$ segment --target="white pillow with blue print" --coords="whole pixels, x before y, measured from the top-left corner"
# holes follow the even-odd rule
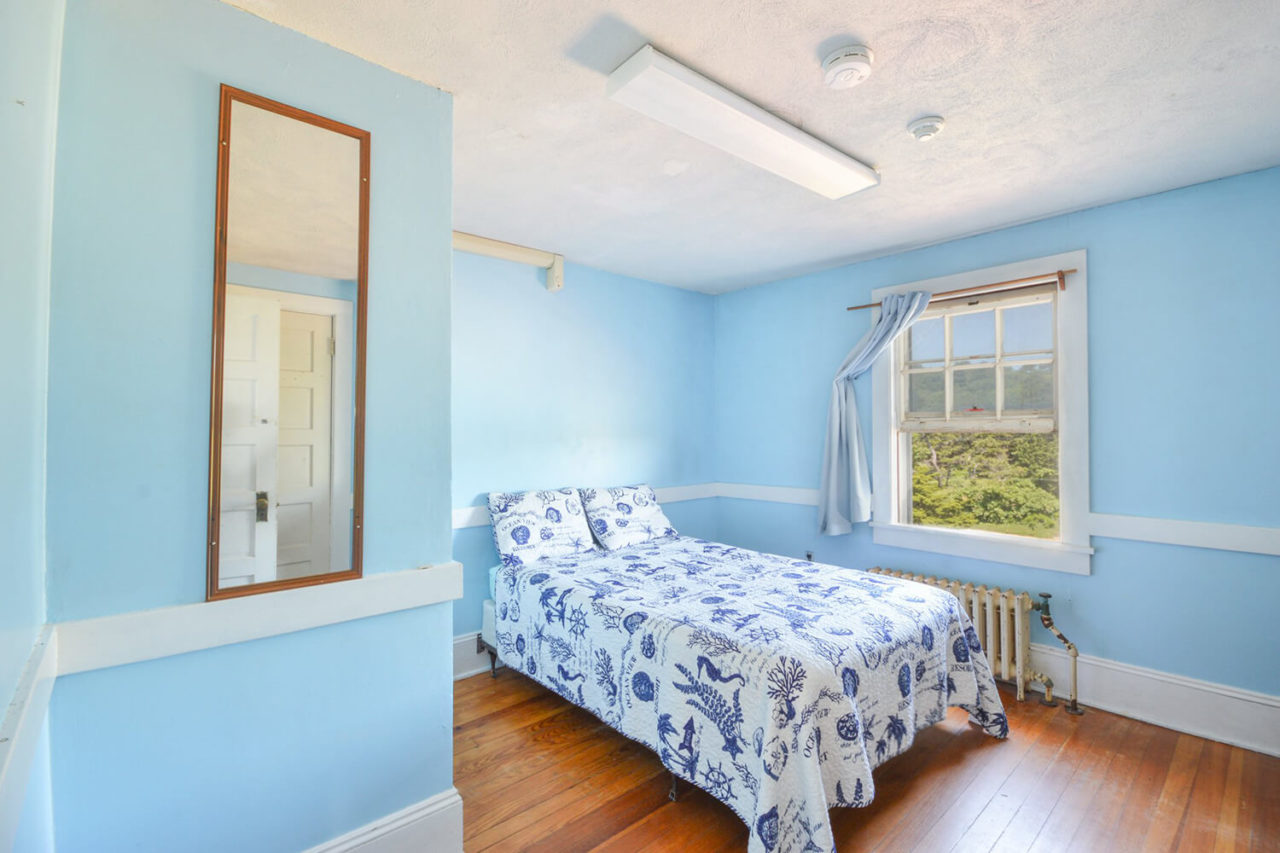
[[[597,550],[591,535],[578,491],[570,487],[556,490],[531,491],[519,493],[494,492],[489,494],[489,508],[495,544],[504,566],[526,565],[546,557],[559,557]]]
[[[647,485],[601,489],[583,489],[581,493],[592,533],[607,550],[615,550],[659,538],[673,536],[677,533],[660,507],[653,489]]]

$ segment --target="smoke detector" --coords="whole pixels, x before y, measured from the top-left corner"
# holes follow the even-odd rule
[[[846,89],[858,85],[871,74],[873,59],[872,50],[864,45],[850,45],[831,52],[823,62],[824,82],[831,89]]]
[[[917,141],[923,142],[932,139],[942,131],[944,124],[944,119],[939,116],[924,116],[909,123],[907,128]]]

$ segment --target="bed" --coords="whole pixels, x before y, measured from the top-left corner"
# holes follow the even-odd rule
[[[910,747],[916,732],[942,720],[949,705],[966,709],[972,721],[996,738],[1007,736],[1007,719],[990,668],[967,616],[950,593],[917,583],[752,551],[694,538],[673,535],[619,550],[594,552],[496,568],[483,632],[506,663],[655,751],[669,770],[730,806],[749,826],[751,853],[834,850],[827,808],[866,805],[874,798],[873,768]]]

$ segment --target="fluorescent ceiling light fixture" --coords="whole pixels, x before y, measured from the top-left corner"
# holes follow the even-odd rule
[[[646,45],[610,74],[606,89],[608,97],[671,127],[833,200],[879,184],[877,171],[787,123],[749,101]]]

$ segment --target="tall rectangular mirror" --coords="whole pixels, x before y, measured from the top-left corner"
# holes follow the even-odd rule
[[[359,577],[361,573],[365,322],[367,293],[370,133],[226,85],[222,86],[219,127],[208,530],[208,599],[216,599]]]

